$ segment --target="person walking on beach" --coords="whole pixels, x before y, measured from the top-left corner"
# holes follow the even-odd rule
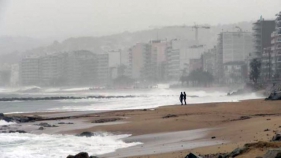
[[[183,105],[183,101],[184,97],[183,93],[181,92],[179,99],[181,103],[181,105]]]
[[[183,97],[185,105],[186,105],[186,93],[184,91]]]

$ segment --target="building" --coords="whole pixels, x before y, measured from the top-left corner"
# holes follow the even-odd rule
[[[39,85],[40,81],[40,76],[39,78],[40,73],[39,66],[39,57],[37,56],[30,56],[22,59],[20,65],[20,77],[21,85]]]
[[[244,61],[249,55],[250,53],[254,51],[254,46],[252,33],[248,32],[222,32],[219,36],[218,42],[220,46],[217,48],[221,50],[219,50],[222,54],[222,63],[224,64],[230,62]]]
[[[216,47],[215,47],[211,49],[210,49],[206,52],[202,54],[202,65],[203,71],[204,71],[208,72],[214,76],[215,76],[216,68]]]
[[[64,83],[65,79],[63,78],[64,76],[64,72],[65,72],[63,68],[65,65],[64,60],[64,56],[61,54],[52,54],[48,55],[45,55],[40,57],[39,60],[39,75],[40,85],[46,85],[44,86],[55,85],[59,85],[63,83]]]
[[[235,71],[241,70],[240,74],[245,73],[245,64],[252,52],[254,52],[254,43],[252,33],[248,32],[244,32],[240,31],[241,32],[223,32],[219,34],[216,59],[218,65],[217,67],[218,71],[217,74],[219,78],[219,82],[221,83],[225,81],[229,82],[233,81],[235,81],[228,77],[235,77],[232,75],[228,75],[228,70],[235,69]],[[243,67],[240,65],[244,65],[243,69],[237,68],[239,67]],[[249,78],[246,75],[245,78]],[[235,74],[237,74],[236,71]]]
[[[145,54],[149,54],[150,50],[149,45],[144,43],[137,43],[137,44],[133,46],[133,47],[129,49],[129,57],[131,72],[131,77],[134,79],[138,80],[143,79],[144,76],[143,76],[145,61]]]
[[[254,34],[253,32],[254,40],[254,44],[255,48],[253,56],[261,57],[263,52],[264,48],[267,48],[271,46],[271,35],[272,33],[275,29],[275,21],[273,20],[265,20],[261,18],[261,19],[253,23],[253,29],[252,27]]]
[[[28,85],[51,86],[83,86],[100,85],[104,85],[108,83],[108,54],[95,54],[89,51],[83,50],[67,52],[48,54],[38,57],[27,57],[22,59],[20,66],[20,79],[22,85]]]
[[[198,59],[190,59],[189,62],[189,72],[195,71],[198,70],[202,70],[203,66],[202,57]]]
[[[171,41],[169,46],[168,46],[166,51],[167,67],[166,69],[167,73],[167,79],[170,80],[178,81],[180,78],[182,74],[181,69],[181,64],[180,60],[181,50],[177,45],[177,41]]]
[[[244,70],[245,63],[243,62],[229,62],[223,65],[224,67],[224,83],[228,84],[243,83],[245,79],[244,76],[244,72],[245,68]]]
[[[272,52],[271,47],[268,47],[263,49],[263,53],[261,57],[261,69],[260,69],[261,71],[260,78],[262,81],[266,81],[270,80],[273,74],[273,66],[272,66],[274,62],[273,63],[274,59],[273,61],[273,56]]]
[[[271,42],[272,60],[272,68],[274,72],[272,73],[272,77],[274,77],[276,79],[280,79],[281,77],[281,12],[275,15],[277,16],[275,20],[275,30],[271,35]]]
[[[169,45],[169,43],[165,40],[166,41],[158,40],[154,40],[150,42],[152,54],[152,67],[154,63],[155,69],[152,70],[156,73],[154,74],[154,79],[158,81],[161,81],[166,80],[166,73],[167,75],[166,67],[167,65],[166,52]]]
[[[96,73],[97,77],[97,83],[100,85],[104,85],[108,84],[108,83],[111,78],[110,79],[110,74],[113,74],[110,71],[113,69],[109,68],[109,54],[107,53],[104,54],[97,54],[97,59],[96,63],[97,62],[95,66],[97,67],[97,75]]]
[[[97,84],[98,82],[98,78],[97,71],[98,59],[97,55],[89,51],[83,50],[79,50],[81,51],[75,51],[64,54],[64,61],[63,65],[66,67],[61,69],[65,71],[64,73],[66,74],[63,80],[66,81],[67,85],[75,86],[92,85]]]

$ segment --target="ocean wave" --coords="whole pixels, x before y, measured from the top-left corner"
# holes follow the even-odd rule
[[[120,148],[126,148],[132,146],[142,144],[138,142],[126,143],[120,139],[128,137],[131,135],[114,135],[106,133],[101,134],[90,137],[79,137],[71,135],[54,135],[40,134],[42,135],[28,134],[10,133],[8,134],[0,134],[0,158],[10,158],[14,157],[21,158],[48,158],[52,157],[61,158],[67,157],[69,154],[74,155],[82,151],[87,152],[91,155],[98,155],[113,152]]]
[[[3,120],[0,120],[0,126],[6,125],[17,124],[14,122],[7,122]]]

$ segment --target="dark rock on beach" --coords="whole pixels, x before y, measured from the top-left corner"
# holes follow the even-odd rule
[[[78,154],[74,156],[70,155],[66,157],[68,158],[90,158],[88,154],[89,153],[84,152],[80,152],[82,153],[78,153]]]
[[[277,133],[272,139],[272,141],[281,141],[281,133]]]
[[[7,133],[28,133],[26,131],[22,130],[14,130],[16,131],[11,130]]]
[[[77,136],[81,136],[81,137],[85,136],[88,137],[95,136],[95,134],[91,132],[89,132],[85,131],[87,132],[82,132],[82,133],[75,135]]]
[[[103,118],[105,119],[101,119],[93,121],[91,122],[93,123],[101,123],[114,122],[122,119],[120,118]]]
[[[179,117],[176,115],[172,114],[168,114],[168,115],[162,117],[162,118],[166,118]]]
[[[193,153],[189,153],[188,156],[187,154],[185,158],[202,158],[202,157],[197,155]]]

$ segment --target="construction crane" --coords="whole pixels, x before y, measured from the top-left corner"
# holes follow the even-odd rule
[[[196,44],[200,43],[198,42],[198,38],[199,34],[198,36],[199,29],[210,29],[210,26],[208,25],[199,25],[195,24],[192,26],[183,25],[181,26],[169,26],[169,28],[190,28],[195,29],[195,36]]]

